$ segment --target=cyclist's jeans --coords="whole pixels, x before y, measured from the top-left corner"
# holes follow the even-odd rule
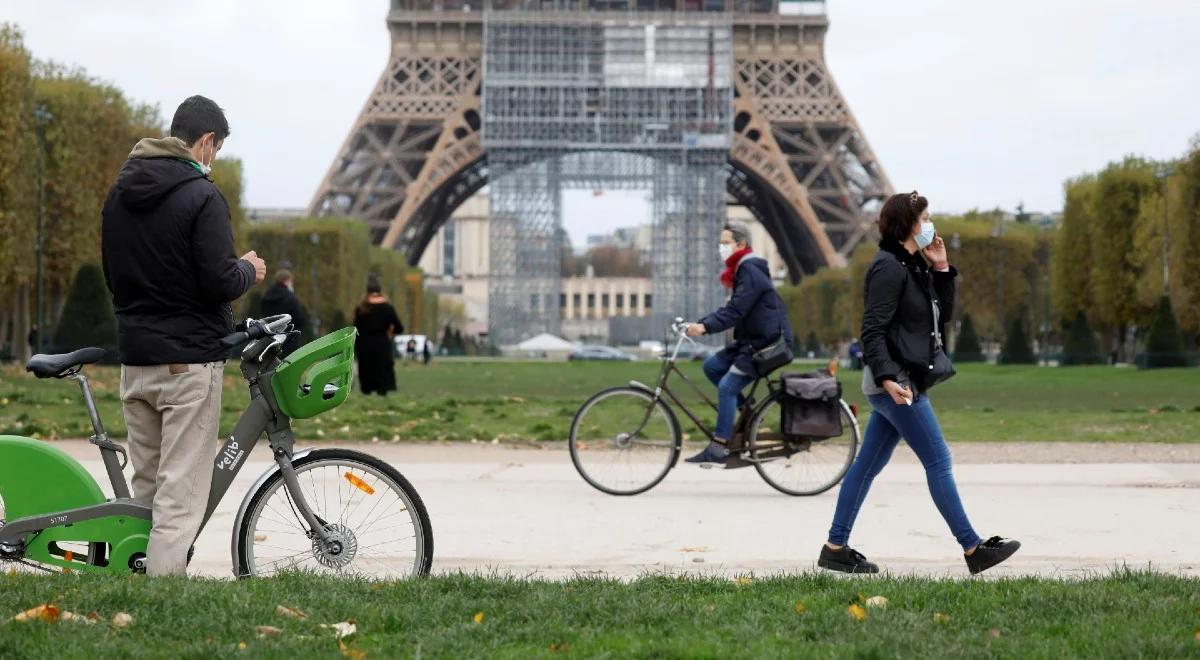
[[[210,492],[212,468],[217,451],[216,443],[222,390],[223,361],[210,363],[143,366],[122,365],[120,391],[127,428],[130,457],[134,470],[131,482],[133,497],[152,507],[153,521],[147,552],[147,575],[185,575],[187,554],[198,533]]]
[[[731,371],[734,362],[725,356],[725,351],[719,351],[705,360],[702,370],[712,383],[718,387],[718,413],[714,436],[727,441],[731,439],[738,406],[743,399],[741,391],[755,379],[750,376]]]
[[[966,550],[980,543],[980,538],[971,526],[961,502],[951,470],[951,456],[927,394],[918,394],[911,406],[895,403],[888,393],[868,396],[873,411],[865,432],[861,449],[842,483],[828,540],[834,545],[847,545],[853,525],[873,480],[888,462],[901,436],[907,442],[924,466],[929,490],[934,502],[960,545]]]

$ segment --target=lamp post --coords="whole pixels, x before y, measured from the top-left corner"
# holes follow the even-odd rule
[[[1157,168],[1156,175],[1162,184],[1162,193],[1164,210],[1163,219],[1163,296],[1169,295],[1169,221],[1168,216],[1169,194],[1169,177],[1173,175],[1173,169],[1169,163],[1162,163]]]
[[[44,240],[43,234],[44,192],[45,125],[54,118],[42,105],[37,105],[33,111],[38,145],[36,166],[37,174],[37,203],[35,253],[36,318],[35,325],[37,329],[34,349],[36,353],[41,353],[45,334],[44,318],[44,275],[43,262]]]
[[[320,236],[318,232],[314,231],[310,233],[310,240],[313,246],[312,258],[310,261],[311,266],[310,279],[310,308],[312,311],[310,322],[314,338],[320,336],[320,320],[316,303],[317,291],[317,262],[319,250]]]

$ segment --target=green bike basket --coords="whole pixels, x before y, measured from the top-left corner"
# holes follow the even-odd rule
[[[333,332],[303,346],[287,356],[276,370],[272,380],[272,386],[279,409],[290,418],[301,419],[311,417],[340,405],[349,396],[354,346],[357,331],[355,327],[347,327]],[[327,395],[323,390],[328,383],[338,387],[337,392]]]

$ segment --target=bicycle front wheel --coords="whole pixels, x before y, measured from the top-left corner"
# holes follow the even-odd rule
[[[426,508],[413,486],[392,466],[370,455],[346,449],[328,449],[312,451],[292,463],[305,502],[337,543],[332,549],[310,533],[278,471],[252,495],[240,528],[235,530],[239,561],[238,576],[265,576],[289,569],[389,579],[428,575],[433,555],[433,536]]]
[[[777,393],[762,407],[752,422],[748,438],[750,455],[759,474],[772,487],[786,494],[796,496],[810,496],[825,492],[841,481],[854,460],[859,440],[859,427],[852,410],[844,401],[839,401],[844,431],[840,436],[825,439],[789,438],[782,435],[780,397]]]
[[[572,462],[585,481],[602,492],[614,495],[635,495],[646,491],[658,484],[674,465],[681,451],[681,440],[678,422],[669,407],[651,392],[636,387],[619,387],[602,391],[586,401],[575,415],[570,429],[569,446]]]

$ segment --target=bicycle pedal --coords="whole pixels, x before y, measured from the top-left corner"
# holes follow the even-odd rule
[[[737,469],[751,466],[753,463],[744,460],[737,456],[731,455],[727,460],[724,467],[727,470]]]

